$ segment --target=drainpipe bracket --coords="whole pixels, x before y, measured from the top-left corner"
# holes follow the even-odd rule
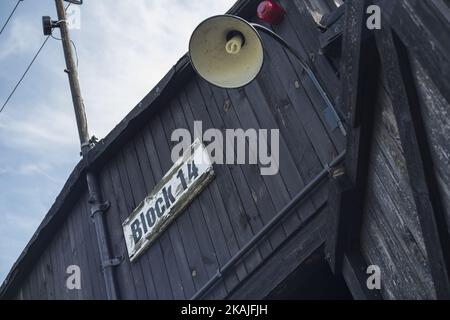
[[[102,265],[102,269],[105,269],[109,267],[113,267],[118,265],[122,263],[123,259],[123,256],[118,256],[120,257],[116,257],[109,260],[103,261]]]
[[[95,203],[91,205],[91,217],[93,217],[98,213],[104,213],[108,211],[111,205],[109,201],[106,201],[102,203]]]

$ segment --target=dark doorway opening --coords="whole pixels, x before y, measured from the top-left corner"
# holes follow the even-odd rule
[[[327,262],[321,253],[316,253],[312,255],[279,284],[266,298],[269,300],[352,300],[353,298],[342,276],[334,275],[331,270]]]

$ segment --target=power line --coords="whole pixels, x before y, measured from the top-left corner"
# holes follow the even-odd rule
[[[2,106],[0,110],[0,114],[3,111],[6,106],[18,87],[28,72],[34,62],[45,45],[49,38],[49,36],[48,35],[37,52],[30,63],[21,77],[6,100]]]
[[[11,18],[15,12],[17,8],[21,1],[24,1],[22,0],[18,0],[18,1],[13,9],[11,13],[7,19],[5,23],[2,27],[0,31],[0,36],[4,30],[9,22]]]
[[[33,64],[45,45],[50,37],[51,36],[47,36],[29,64],[19,80],[14,87],[12,91],[0,109],[0,113],[2,112],[21,83],[30,69],[32,65]],[[71,3],[70,3],[66,6],[65,10],[67,10],[69,7]],[[21,1],[23,0],[19,0],[19,2]],[[17,8],[17,3],[16,6]]]

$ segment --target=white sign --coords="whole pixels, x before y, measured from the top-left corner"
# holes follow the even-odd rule
[[[149,196],[148,195],[122,224],[130,260],[133,261],[167,228],[170,223],[203,189],[214,176],[213,166],[208,154],[203,144],[198,139],[191,145],[191,152],[187,153],[176,162],[169,171],[155,187]]]

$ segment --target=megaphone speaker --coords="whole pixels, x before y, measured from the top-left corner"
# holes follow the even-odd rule
[[[243,87],[254,79],[258,74],[262,68],[264,57],[262,41],[260,36],[256,29],[245,20],[239,17],[231,15],[221,15],[211,17],[202,22],[195,30],[192,35],[189,44],[189,54],[193,67],[198,74],[209,83],[222,88],[236,88]]]

